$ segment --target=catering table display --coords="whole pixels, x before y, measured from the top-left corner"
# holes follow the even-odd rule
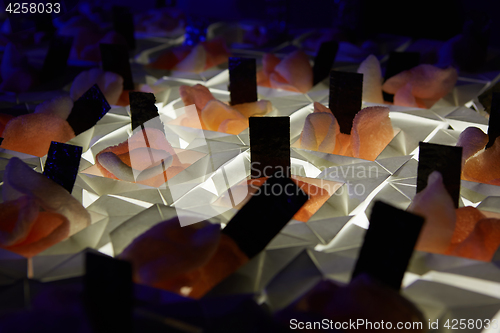
[[[242,24],[219,22],[208,28],[208,40],[188,47],[184,45],[182,13],[166,11],[144,14],[136,20],[136,47],[130,59],[135,88],[123,88],[123,95],[130,90],[154,94],[157,117],[146,122],[137,129],[131,128],[131,105],[114,105],[90,128],[76,135],[65,143],[83,147],[71,197],[88,213],[89,224],[34,255],[22,255],[9,251],[3,243],[0,249],[0,310],[7,326],[23,316],[21,309],[41,309],[46,301],[63,314],[65,304],[73,304],[72,316],[79,318],[82,311],[75,303],[83,288],[90,255],[101,255],[119,258],[135,239],[164,221],[177,218],[185,229],[203,220],[226,227],[242,208],[252,176],[250,128],[246,127],[234,132],[211,129],[185,121],[198,115],[197,105],[184,105],[183,87],[201,85],[222,105],[232,108],[228,57],[256,58],[258,70],[268,65],[270,54],[281,60],[299,50],[309,63],[320,46],[311,47],[310,33],[299,34],[288,41],[271,47],[247,46],[252,41],[230,33],[234,28],[243,33],[248,27]],[[455,146],[461,133],[471,125],[487,133],[489,116],[477,98],[498,82],[500,71],[486,67],[484,71],[468,72],[458,70],[456,82],[448,93],[428,108],[363,101],[362,108],[385,106],[393,131],[388,144],[371,160],[331,151],[303,148],[305,125],[319,107],[329,107],[330,77],[305,90],[277,89],[277,85],[257,86],[257,99],[270,101],[264,117],[288,117],[290,126],[290,168],[292,178],[324,191],[324,200],[305,218],[292,218],[261,252],[252,257],[199,300],[136,283],[133,290],[135,325],[176,328],[180,332],[192,332],[199,328],[222,331],[223,323],[234,317],[251,326],[249,318],[260,318],[274,328],[270,315],[286,308],[325,278],[341,285],[348,285],[362,245],[374,203],[379,200],[405,211],[415,197],[420,142]],[[500,321],[500,250],[488,262],[415,250],[403,279],[401,293],[423,313],[425,327],[439,320],[439,327],[430,327],[437,332],[448,331],[444,324],[457,319],[474,319],[470,331],[481,332],[486,322]],[[146,144],[137,148],[152,148],[165,161],[170,154],[179,160],[174,174],[165,170],[168,180],[152,183],[122,179],[117,172],[105,172],[100,153],[114,151],[106,149],[127,143],[131,153],[135,136],[153,138],[152,129],[164,135],[169,149]],[[424,50],[425,41],[395,36],[380,36],[361,45],[340,42],[332,70],[355,73],[362,62],[372,53],[385,71],[390,51],[402,52]],[[0,129],[7,128],[9,121],[24,114],[36,114],[35,106],[56,96],[68,95],[71,85],[67,79],[63,86],[40,85],[35,89],[2,92],[0,96],[1,113],[13,116],[0,119]],[[462,180],[458,206],[471,206],[493,214],[500,213],[500,188],[495,185]],[[5,173],[9,163],[21,163],[40,174],[44,172],[47,154],[40,157],[2,148],[0,143],[0,177],[1,205],[7,205],[14,172]],[[73,49],[68,62],[68,76],[99,65],[90,49],[85,57]],[[102,35],[104,30],[88,22],[88,28],[94,33],[92,43],[127,44]],[[75,21],[58,28],[63,34],[79,38],[84,23]],[[158,18],[148,30],[146,17],[170,16],[177,24],[163,28]],[[45,44],[27,50],[27,58],[40,60]],[[4,63],[12,52],[13,43],[4,47]],[[290,76],[287,82],[275,81],[288,88],[294,79]],[[176,57],[167,67],[158,65]],[[498,51],[490,47],[491,56],[498,56]],[[50,201],[50,190],[45,199]]]

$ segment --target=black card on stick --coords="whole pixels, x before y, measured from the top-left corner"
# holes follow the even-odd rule
[[[131,68],[130,66],[128,49],[126,45],[116,44],[100,44],[100,48],[102,65],[102,70],[112,72],[122,76],[124,81],[123,86],[124,90],[134,90],[134,85]]]
[[[113,16],[113,27],[115,31],[123,36],[127,42],[130,49],[135,49],[136,45],[135,37],[134,32],[135,34],[134,22],[132,14],[129,8],[124,6],[113,6],[112,14]]]
[[[443,178],[443,183],[451,197],[456,208],[458,207],[460,192],[461,167],[462,153],[462,147],[449,146],[429,143],[420,142],[419,147],[419,157],[417,183],[417,193],[426,188],[429,175],[434,171],[440,172]]]
[[[46,82],[61,76],[65,73],[67,67],[67,63],[70,53],[73,41],[73,37],[67,36],[54,36],[51,41],[47,54],[44,61],[42,69],[40,75],[42,82]]]
[[[132,130],[133,130],[150,120],[159,116],[157,108],[155,104],[156,100],[153,93],[139,92],[129,92],[131,119]]]
[[[330,84],[329,107],[339,124],[340,132],[346,134],[350,134],[355,115],[361,110],[362,102],[363,74],[337,71],[330,71]]]
[[[488,134],[489,140],[485,148],[491,147],[494,143],[497,137],[500,136],[500,92],[494,92],[492,95],[492,99],[490,111],[489,123],[488,130]]]
[[[352,276],[353,278],[361,274],[367,274],[384,283],[395,290],[400,290],[401,283],[421,230],[424,223],[424,218],[396,208],[380,201],[376,201],[373,207],[370,219],[370,225],[365,235],[364,242],[359,254]]]
[[[389,56],[384,77],[384,81],[395,75],[399,74],[399,73],[412,68],[419,65],[420,61],[420,52],[398,52],[392,51]],[[393,95],[383,92],[384,100],[389,102],[393,102]]]
[[[64,188],[70,193],[71,193],[77,176],[83,147],[52,141],[48,152],[43,174]]]
[[[76,101],[75,101],[71,112],[67,119],[67,121],[77,135],[93,127],[111,108],[98,86],[95,84]]]
[[[95,332],[133,332],[133,296],[132,267],[129,262],[116,259],[104,255],[91,253],[86,253],[86,273],[84,277],[84,299],[87,312],[89,316],[90,322]]]
[[[487,90],[480,95],[478,97],[479,102],[481,103],[487,113],[491,113],[492,102],[493,94],[496,93],[500,93],[500,82],[497,82],[497,83]]]
[[[315,85],[327,78],[329,74],[334,63],[335,59],[338,49],[338,42],[334,41],[330,41],[322,43],[314,60],[313,73],[313,85]]]
[[[256,60],[253,58],[231,57],[229,59],[229,85],[231,105],[255,102],[257,101],[257,92],[256,69]]]
[[[251,164],[251,178],[269,177],[279,172],[285,177],[290,177],[290,117],[249,117]]]
[[[236,242],[238,246],[250,259],[263,250],[267,245],[292,218],[295,214],[305,203],[308,199],[308,195],[303,192],[290,178],[277,176],[271,177],[264,183],[244,206],[236,214],[222,231]]]

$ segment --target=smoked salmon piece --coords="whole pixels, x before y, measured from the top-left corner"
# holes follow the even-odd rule
[[[448,94],[454,87],[458,78],[458,74],[455,68],[451,67],[444,69],[439,68],[435,66],[427,64],[423,64],[402,72],[390,78],[382,85],[382,90],[390,94],[394,94],[394,105],[414,106],[422,108],[429,108],[433,105],[440,99]]]
[[[270,101],[265,100],[262,100],[255,102],[232,105],[233,108],[237,110],[244,116],[247,118],[254,116],[262,116],[267,114],[272,111],[272,105]]]
[[[230,54],[223,39],[217,38],[212,40],[202,42],[194,46],[183,45],[166,51],[150,64],[149,67],[167,70],[175,70],[187,72],[200,73],[228,61]]]
[[[205,41],[200,43],[206,51],[206,62],[204,70],[206,70],[212,67],[217,66],[228,61],[230,54],[225,42],[222,38],[215,38],[211,40]]]
[[[13,117],[5,115],[0,115],[0,135],[4,137],[1,148],[12,150],[41,157],[47,154],[49,148],[52,141],[65,143],[75,137],[75,133],[66,120],[70,114],[74,105],[73,101],[81,97],[93,84],[97,83],[112,102],[116,100],[123,89],[123,79],[119,76],[113,73],[103,71],[99,69],[94,69],[89,71],[83,72],[75,79],[71,88],[70,95],[62,95],[42,103],[36,106],[34,113]]]
[[[29,258],[43,251],[49,247],[65,239],[86,227],[90,224],[90,216],[83,206],[63,188],[45,176],[33,170],[17,158],[12,158],[7,165],[5,172],[2,196],[4,202],[0,204],[0,247]]]
[[[215,99],[215,98],[209,90],[208,88],[200,84],[197,84],[191,87],[186,85],[179,86],[179,93],[183,102],[186,107],[193,104],[196,106],[197,111],[201,114],[201,110],[205,107],[208,102]]]
[[[139,236],[120,254],[120,258],[131,261],[133,266],[134,278],[136,282],[158,287],[160,283],[165,288],[181,294],[181,289],[185,283],[167,283],[178,276],[191,271],[206,264],[211,256],[215,253],[220,237],[220,225],[213,225],[206,221],[182,227],[178,219],[174,218],[158,224]]]
[[[462,170],[467,160],[478,152],[485,147],[488,141],[488,135],[483,132],[482,130],[476,127],[468,127],[460,134],[456,146],[459,146],[463,148],[462,157]]]
[[[351,133],[351,147],[354,157],[370,160],[375,160],[377,156],[381,153],[394,137],[394,132],[389,115],[389,107],[367,107],[359,111],[354,118]]]
[[[220,124],[217,130],[219,132],[236,135],[240,133],[245,129],[248,128],[248,121],[246,118],[245,120],[239,119],[224,119]]]
[[[199,128],[231,134],[238,134],[248,127],[248,118],[252,116],[262,116],[267,114],[272,111],[272,105],[270,101],[262,100],[256,102],[233,105],[229,105],[214,98],[209,89],[202,85],[198,84],[192,87],[183,85],[179,87],[180,96],[185,106],[195,105],[199,115],[191,114],[189,109],[186,109],[186,118],[182,119],[181,125],[185,126]],[[198,115],[198,119],[192,119]]]
[[[333,322],[345,323],[354,322],[360,318],[370,323],[382,321],[395,327],[401,322],[410,323],[420,323],[424,321],[424,317],[418,308],[399,293],[367,274],[362,274],[352,279],[348,285],[341,285],[328,280],[321,281],[297,300],[286,308],[280,311],[275,315],[275,319],[285,325],[290,325],[292,319],[296,318],[317,320],[317,318],[324,318]],[[421,325],[411,325],[412,328],[403,330],[406,332],[419,333],[428,331]],[[376,333],[381,330],[373,326],[366,325],[363,329],[364,332]],[[355,326],[344,325],[342,332],[356,332],[357,330]],[[304,325],[306,332],[324,332],[312,325],[308,327]],[[310,324],[310,321],[303,321]]]
[[[427,185],[425,189],[416,194],[408,211],[421,216],[426,219],[416,246],[417,250],[436,253],[444,253],[451,242],[454,233],[456,222],[456,212],[451,197],[444,186],[442,176],[439,172],[435,171],[429,175]]]
[[[190,288],[192,288],[187,296],[194,298],[199,299],[219,283],[249,261],[249,259],[240,249],[233,239],[221,233],[220,239],[215,254],[209,259],[208,263],[199,268],[198,273],[199,278],[192,282]],[[191,274],[186,274],[186,276],[191,277]]]
[[[330,109],[323,105],[323,104],[316,102],[315,101],[313,105],[314,107],[313,113],[331,113]]]
[[[177,217],[158,224],[135,239],[121,254],[120,258],[131,261],[133,266],[134,281],[194,298],[199,298],[242,265],[248,261],[248,257],[241,251],[233,240],[220,232],[220,226],[206,221],[182,227]]]
[[[357,72],[363,74],[363,90],[362,97],[363,101],[373,103],[378,103],[382,104],[384,103],[382,91],[382,74],[379,60],[373,55],[369,55],[360,65]]]
[[[309,197],[309,199],[293,217],[296,220],[303,222],[307,222],[321,207],[330,197],[331,195],[328,191],[321,187],[298,179],[292,175],[292,179],[298,187],[300,187]],[[226,206],[230,205],[232,206],[234,201],[234,208],[240,209],[260,187],[264,184],[268,177],[260,177],[262,178],[251,179],[234,186],[224,194],[221,197],[221,204]],[[232,199],[228,197],[232,195]]]
[[[201,120],[208,130],[226,132],[230,134],[237,134],[248,127],[248,119],[235,109],[217,100],[211,100],[201,112]]]
[[[265,55],[263,58],[263,67],[257,74],[258,85],[279,89],[305,93],[309,91],[313,85],[313,74],[312,67],[306,54],[302,50],[297,50],[287,56],[281,60],[273,55]]]
[[[0,146],[2,148],[20,152],[41,157],[47,154],[52,141],[65,143],[75,137],[74,131],[66,121],[60,117],[51,114],[43,113],[34,113],[16,117],[8,122],[2,134],[4,139]]]
[[[183,72],[188,72],[199,73],[203,72],[207,63],[207,52],[205,48],[204,48],[202,44],[198,44],[182,59],[173,67],[173,70],[177,70]]]
[[[487,217],[474,207],[469,206],[467,207],[461,207],[456,210],[456,224],[453,236],[450,244],[457,244],[463,242],[471,233],[474,229],[478,221]]]
[[[336,138],[336,144],[333,153],[334,154],[351,157],[353,157],[352,149],[351,144],[352,143],[351,136],[350,134],[340,133],[339,133]]]
[[[490,261],[500,245],[500,219],[492,218],[473,207],[462,207],[455,210],[451,197],[443,186],[441,173],[434,171],[429,177],[427,187],[415,196],[411,205],[408,210],[413,213],[423,216],[426,220],[417,244],[416,249],[421,251],[458,256],[477,260]]]
[[[271,88],[271,84],[269,78],[269,77],[274,70],[277,65],[281,62],[281,59],[280,59],[273,54],[267,54],[263,55],[262,62],[262,70],[260,70],[257,74],[257,85]]]
[[[2,246],[3,248],[28,258],[30,258],[65,239],[69,236],[69,224],[66,218],[60,214],[45,212],[40,212],[35,219],[28,222],[31,226],[31,230],[26,236],[26,240],[15,244],[11,246]],[[1,206],[0,210],[4,208]]]
[[[96,155],[96,164],[98,168],[105,177],[133,182],[155,187],[159,187],[178,173],[185,169],[188,165],[181,163],[174,150],[168,142],[163,132],[157,129],[151,128],[145,128],[131,136],[129,139],[118,145],[109,147],[103,150]]]
[[[468,238],[450,251],[449,254],[468,258],[476,260],[487,261],[491,261],[500,244],[500,219],[490,218],[485,218],[478,221],[474,229],[470,234]]]
[[[123,78],[118,74],[110,72],[106,72],[97,68],[93,69],[81,72],[74,80],[71,87],[70,94],[71,98],[75,101],[79,98],[95,84],[97,84],[99,88],[104,95],[109,104],[116,106],[123,92]]]
[[[182,45],[173,49],[168,50],[160,55],[156,60],[149,64],[149,67],[166,70],[173,70],[176,66],[182,59],[186,58],[191,51],[192,47],[186,45]]]
[[[412,75],[411,81],[412,85],[412,94],[417,98],[424,100],[429,100],[436,101],[445,96],[452,90],[455,85],[458,78],[458,73],[455,68],[449,67],[445,69],[441,69],[435,66],[427,64],[422,64],[410,70]]]
[[[315,112],[308,115],[306,118],[303,131],[300,137],[300,148],[328,153],[332,153],[335,148],[337,134],[340,132],[338,123],[337,121],[331,112]]]
[[[500,137],[495,140],[493,145],[487,149],[483,150],[467,160],[462,171],[462,175],[463,179],[471,181],[485,183],[493,185],[500,185],[500,163],[498,162],[500,159]]]
[[[405,86],[405,85],[411,81],[411,76],[412,78],[411,72],[407,70],[407,71],[400,72],[400,73],[386,80],[382,86],[383,91],[390,94],[396,94],[398,90]]]
[[[306,222],[317,212],[330,197],[329,192],[322,188],[318,186],[302,181],[292,178],[298,187],[300,187],[309,197],[309,199],[294,216],[293,218],[299,221]]]
[[[339,127],[338,123],[331,111],[322,104],[314,102],[314,112],[307,116],[301,136],[298,142],[298,146],[304,149],[319,151],[327,153],[360,158],[370,160],[375,160],[377,156],[381,153],[390,142],[394,136],[394,131],[389,116],[389,108],[380,106],[364,108],[358,112],[353,121],[353,126],[350,134],[341,133]]]
[[[393,100],[395,105],[407,107],[424,108],[425,108],[425,105],[421,104],[420,105],[415,97],[412,93],[412,87],[411,82],[408,82],[402,86],[395,94]]]

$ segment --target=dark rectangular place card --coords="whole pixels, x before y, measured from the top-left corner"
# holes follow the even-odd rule
[[[493,92],[492,95],[492,99],[491,103],[488,130],[488,136],[489,140],[485,148],[491,147],[494,143],[497,137],[500,136],[500,92]]]
[[[491,113],[492,102],[493,94],[496,93],[500,93],[500,82],[498,82],[495,84],[487,90],[478,96],[478,100],[484,108],[484,109],[487,113]]]
[[[285,177],[291,177],[290,162],[290,117],[250,117],[249,121],[251,164],[251,178],[269,177],[279,172]]]
[[[365,235],[364,242],[360,251],[352,276],[353,278],[361,274],[368,274],[392,288],[399,291],[401,286],[402,280],[417,241],[424,222],[424,218],[396,208],[380,201],[378,201],[374,204],[370,218],[370,225]]]
[[[158,110],[155,104],[156,100],[153,93],[139,92],[129,92],[130,105],[131,117],[131,122],[132,130],[134,130],[148,121],[157,117],[159,117]]]
[[[295,214],[305,203],[308,199],[308,195],[303,192],[290,178],[277,176],[268,178],[267,180],[229,222],[222,232],[232,238],[238,246],[250,259],[263,250],[267,245],[292,218]]]
[[[314,60],[313,73],[313,85],[315,85],[322,81],[329,76],[329,74],[335,61],[339,45],[337,41],[329,41],[321,44],[319,49]]]
[[[231,105],[256,102],[258,100],[257,93],[256,66],[256,62],[255,58],[229,57],[229,88]]]
[[[443,178],[443,183],[451,197],[456,208],[458,208],[460,193],[460,188],[462,151],[462,147],[449,146],[429,143],[419,142],[419,157],[417,183],[417,193],[426,188],[429,175],[434,171],[440,172]]]
[[[67,119],[67,121],[74,131],[76,136],[80,134],[94,126],[111,108],[111,107],[97,85],[95,84],[77,100],[74,102],[72,110]]]
[[[52,141],[48,152],[43,174],[64,188],[71,194],[78,173],[82,152],[82,147],[58,142]]]
[[[91,325],[95,332],[125,332],[129,333],[134,332],[133,327],[133,294],[132,267],[130,262],[120,260],[104,255],[87,252],[85,265],[86,271],[84,278],[84,299],[87,312],[90,318]]]
[[[128,7],[124,6],[113,6],[112,11],[113,26],[114,30],[125,38],[130,49],[135,49],[136,45],[135,35],[134,34],[135,32],[133,16]]]
[[[41,82],[47,82],[64,75],[67,67],[67,64],[73,42],[73,37],[67,36],[54,36],[52,39],[40,73]]]
[[[103,71],[108,71],[121,75],[124,81],[123,86],[124,90],[134,90],[134,84],[129,59],[129,54],[128,49],[126,45],[116,44],[100,44],[100,47],[102,66]]]
[[[384,82],[391,77],[398,74],[403,71],[408,70],[419,65],[420,61],[420,52],[398,52],[394,51],[390,52],[388,61],[386,67],[384,78]],[[384,100],[389,102],[393,102],[393,95],[383,92]]]
[[[362,104],[363,74],[337,71],[330,71],[330,84],[329,107],[339,124],[340,132],[346,134],[350,134],[354,117],[361,110]]]

